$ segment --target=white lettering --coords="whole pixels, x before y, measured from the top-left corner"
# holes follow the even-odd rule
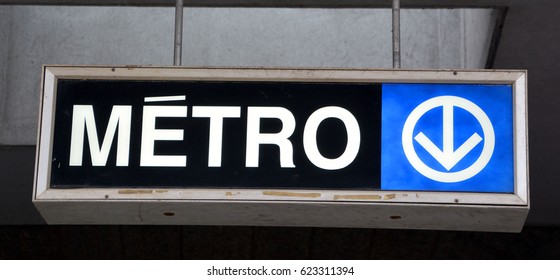
[[[157,117],[187,117],[187,106],[143,106],[143,118],[141,143],[140,166],[148,166],[185,167],[187,163],[187,157],[184,155],[154,155],[154,145],[156,140],[181,141],[183,140],[184,130],[180,129],[156,129],[155,126]]]
[[[312,113],[308,119],[304,129],[303,142],[304,150],[309,160],[317,167],[327,170],[336,170],[341,169],[351,164],[356,157],[359,151],[361,138],[359,125],[355,117],[347,110],[343,108],[334,106],[330,106],[321,108]],[[318,148],[317,143],[317,130],[322,121],[328,118],[339,118],[344,124],[347,131],[347,145],[342,155],[335,159],[331,159],[323,157]]]
[[[209,146],[208,159],[208,167],[221,167],[223,132],[223,124],[224,118],[239,118],[240,116],[241,108],[237,106],[194,106],[192,114],[193,117],[206,118],[210,118]]]
[[[92,105],[73,105],[73,112],[71,138],[69,166],[82,166],[83,156],[84,134],[87,129],[88,139],[92,164],[94,166],[104,166],[106,165],[110,149],[118,126],[118,133],[116,166],[128,166],[128,162],[130,145],[131,121],[131,106],[113,106],[103,141],[100,148],[99,141],[94,114]]]
[[[310,115],[304,127],[303,136],[303,146],[305,154],[312,164],[322,169],[329,170],[338,170],[346,167],[354,161],[359,151],[361,142],[361,134],[358,122],[351,112],[341,107],[329,106],[318,109]],[[116,166],[128,166],[130,146],[132,110],[131,106],[117,105],[113,106],[101,146],[99,139],[92,105],[73,105],[73,111],[69,166],[82,166],[85,133],[87,133],[92,165],[105,167],[113,141],[117,133]],[[246,146],[246,167],[259,167],[259,154],[261,145],[276,145],[279,149],[280,168],[295,168],[293,157],[293,145],[289,138],[293,135],[296,127],[296,121],[292,113],[288,109],[281,107],[247,107]],[[143,112],[140,153],[140,166],[161,167],[187,167],[187,155],[155,155],[155,141],[184,141],[184,129],[156,129],[156,119],[162,117],[187,118],[188,106],[143,106]],[[224,118],[241,118],[241,106],[193,106],[192,116],[196,118],[209,118],[208,167],[222,167],[223,139]],[[336,158],[325,158],[319,150],[317,139],[318,128],[324,120],[329,118],[335,118],[341,120],[346,128],[347,140],[344,152]],[[261,133],[261,119],[278,119],[282,125],[280,132],[270,133]]]
[[[296,123],[293,114],[285,108],[279,107],[248,107],[247,131],[246,150],[246,167],[259,167],[259,148],[261,144],[274,144],[278,146],[280,151],[280,164],[282,168],[294,168],[295,166],[293,162],[293,148],[292,144],[288,138],[294,133]],[[260,120],[263,118],[274,118],[279,119],[282,123],[282,130],[277,133],[260,133]]]

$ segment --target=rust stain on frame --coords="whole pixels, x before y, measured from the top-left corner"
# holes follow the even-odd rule
[[[236,196],[241,194],[241,192],[237,192],[227,191],[226,193],[225,191],[225,196],[228,197]]]
[[[263,191],[263,195],[271,196],[275,196],[294,197],[315,198],[321,197],[321,194],[319,193],[298,193],[294,192],[276,191]]]
[[[383,198],[379,195],[335,195],[334,198],[334,200],[348,199],[351,200],[379,200]]]
[[[151,190],[138,190],[130,189],[126,189],[124,190],[118,190],[118,193],[121,194],[151,194],[155,191]]]
[[[396,194],[388,194],[386,195],[385,195],[383,199],[385,200],[394,199],[396,196]]]

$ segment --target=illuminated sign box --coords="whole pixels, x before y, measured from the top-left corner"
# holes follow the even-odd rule
[[[529,210],[527,162],[526,77],[525,71],[328,70],[278,69],[203,69],[187,68],[47,66],[44,70],[35,184],[34,203],[48,223],[113,224],[178,224],[367,227],[501,231],[520,231]]]

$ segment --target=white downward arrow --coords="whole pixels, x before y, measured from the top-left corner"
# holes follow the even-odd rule
[[[443,105],[443,150],[439,149],[426,135],[421,132],[417,134],[414,138],[427,152],[431,155],[448,171],[452,168],[478,144],[482,139],[476,132],[456,150],[454,150],[454,128],[453,105]]]

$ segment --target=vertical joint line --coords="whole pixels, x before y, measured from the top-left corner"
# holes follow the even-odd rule
[[[487,59],[485,65],[485,69],[491,69],[494,67],[494,63],[498,47],[500,40],[508,9],[507,7],[503,8],[499,8],[496,10],[498,14],[496,22],[494,28],[493,33],[488,51]]]
[[[401,63],[400,52],[400,0],[393,0],[392,9],[392,25],[393,59],[393,68],[400,68]]]
[[[182,44],[183,22],[183,8],[184,0],[176,0],[175,21],[175,25],[174,48],[174,63],[173,65],[177,66],[181,66],[182,52]]]

